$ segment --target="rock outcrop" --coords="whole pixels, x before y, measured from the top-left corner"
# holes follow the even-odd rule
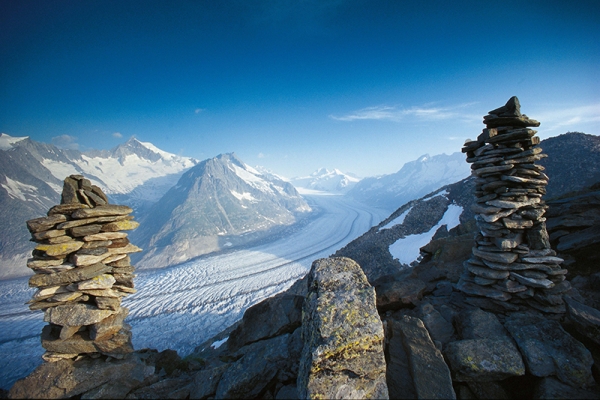
[[[358,264],[348,258],[331,258],[314,261],[308,283],[309,291],[304,306],[302,326],[303,348],[298,379],[298,394],[300,398],[388,398],[388,392],[385,376],[386,366],[383,352],[384,332],[375,304],[375,292]]]
[[[127,206],[111,205],[103,191],[79,174],[65,178],[61,203],[48,210],[48,216],[27,221],[27,227],[37,245],[26,265],[36,273],[29,279],[29,285],[38,289],[29,303],[30,310],[44,310],[44,321],[50,323],[42,330],[42,346],[47,350],[43,357],[47,362],[77,358],[83,355],[107,355],[119,358],[132,351],[130,327],[124,322],[129,310],[121,306],[121,299],[131,293],[135,293],[133,280],[134,270],[129,261],[129,254],[140,251],[138,247],[130,243],[124,231],[134,229],[139,225],[130,214],[133,210]]]

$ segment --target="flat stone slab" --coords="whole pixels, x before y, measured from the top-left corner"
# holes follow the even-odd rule
[[[88,304],[78,303],[74,303],[55,307],[47,309],[44,316],[44,321],[63,326],[81,326],[95,324],[116,313],[113,310],[102,310]]]
[[[467,294],[472,295],[490,298],[495,300],[504,301],[509,301],[512,297],[509,293],[486,286],[482,286],[460,279],[456,287],[461,291]]]
[[[38,244],[35,249],[40,251],[44,251],[48,256],[56,257],[60,256],[64,256],[78,250],[82,247],[84,243],[80,241],[70,241],[65,243],[55,244]]]
[[[71,214],[72,218],[77,219],[108,216],[125,215],[132,213],[133,209],[127,206],[121,205],[106,205],[93,208],[81,209],[75,211]]]
[[[518,259],[518,255],[514,253],[506,251],[502,252],[492,252],[482,251],[474,247],[472,250],[473,255],[482,259],[498,263],[508,264],[512,263]]]
[[[85,280],[90,279],[96,276],[112,270],[112,268],[101,263],[91,265],[50,274],[37,274],[30,277],[29,282],[29,286],[34,287],[43,287],[68,284]]]
[[[526,286],[536,288],[540,288],[549,289],[555,286],[555,283],[547,279],[543,278],[542,279],[526,277],[520,274],[511,271],[510,275],[520,283]]]
[[[31,233],[36,233],[53,229],[56,225],[65,221],[66,221],[66,216],[61,214],[51,215],[47,217],[42,217],[30,220],[26,222],[28,228]]]
[[[472,381],[483,382],[487,382],[501,380],[511,377],[525,375],[525,367],[521,355],[510,338],[488,338],[486,339],[471,339],[452,342],[448,344],[445,353],[447,359],[448,359],[454,380],[462,382]]]
[[[9,392],[9,398],[51,399],[76,397],[107,383],[120,390],[104,397],[87,397],[91,398],[124,398],[131,389],[142,384],[143,381],[154,373],[154,366],[147,365],[141,358],[135,356],[122,360],[114,360],[107,362],[102,359],[92,359],[88,358],[77,361],[65,360],[49,363],[42,363],[28,376],[16,382]]]

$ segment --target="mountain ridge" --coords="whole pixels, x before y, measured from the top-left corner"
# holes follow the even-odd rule
[[[431,156],[426,153],[415,160],[405,163],[400,170],[395,173],[375,177],[365,178],[356,184],[346,195],[364,203],[373,205],[393,211],[408,201],[418,198],[444,185],[452,183],[464,178],[470,174],[469,166],[464,161],[461,152],[456,152],[450,155],[442,154]]]

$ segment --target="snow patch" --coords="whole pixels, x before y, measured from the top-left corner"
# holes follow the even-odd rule
[[[138,141],[139,143],[151,151],[158,154],[165,160],[172,160],[178,158],[179,158],[176,154],[169,153],[160,149],[151,143],[149,142],[144,142]]]
[[[412,209],[414,207],[411,207],[406,210],[403,213],[378,230],[389,229],[396,225],[399,225],[403,223],[405,218]]]
[[[217,349],[227,341],[229,337],[228,336],[221,340],[219,340],[214,342],[211,346],[213,349]]]
[[[428,201],[434,198],[439,196],[443,196],[447,198],[448,193],[449,194],[447,190],[444,190],[444,191],[434,194],[423,199],[422,201]]]
[[[393,258],[398,260],[401,264],[409,265],[413,262],[417,260],[420,255],[420,248],[424,246],[430,242],[434,235],[441,226],[446,225],[448,230],[452,229],[460,224],[459,218],[463,211],[462,207],[455,204],[450,204],[441,220],[427,232],[419,234],[411,235],[399,239],[391,245],[389,247],[389,251]]]
[[[241,194],[235,191],[231,190],[231,194],[239,200],[241,201],[244,200],[252,201],[256,202],[257,201],[251,194],[247,192],[241,193]]]
[[[53,176],[62,181],[68,176],[80,173],[73,164],[66,163],[58,161],[47,159],[43,159],[41,163],[46,168],[50,171]],[[61,188],[57,193],[61,193],[63,188]]]
[[[31,201],[35,200],[35,196],[38,189],[34,186],[25,184],[18,181],[13,180],[6,176],[6,184],[0,184],[8,193],[10,197],[24,201]],[[25,196],[26,194],[34,197],[27,199]]]

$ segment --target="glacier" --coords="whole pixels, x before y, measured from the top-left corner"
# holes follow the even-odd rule
[[[290,287],[295,281],[307,274],[314,259],[327,257],[387,217],[387,211],[371,207],[338,195],[311,195],[306,198],[311,207],[317,211],[315,219],[290,230],[289,235],[249,248],[228,250],[215,255],[207,255],[170,268],[138,270],[136,281],[137,293],[126,298],[123,303],[131,311],[126,321],[132,325],[134,348],[176,349],[181,356],[189,354],[198,346],[241,318],[247,308]],[[40,336],[43,325],[43,312],[31,312],[24,303],[30,299],[34,290],[27,287],[27,277],[0,282],[0,387],[7,389],[17,380],[27,375],[42,362],[41,357],[44,351],[40,343]]]

